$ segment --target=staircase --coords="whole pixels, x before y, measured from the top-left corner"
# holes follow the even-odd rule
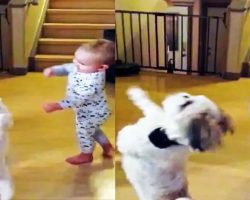
[[[47,11],[45,23],[43,25],[41,37],[38,44],[37,53],[34,58],[34,66],[36,71],[40,71],[47,67],[68,62],[72,62],[74,52],[81,44],[91,42],[99,38],[103,38],[104,30],[113,29],[115,28],[115,0],[51,0]]]

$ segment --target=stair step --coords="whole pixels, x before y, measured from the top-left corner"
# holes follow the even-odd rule
[[[74,56],[72,55],[53,55],[41,54],[37,54],[35,57],[36,60],[41,61],[56,61],[54,60],[66,62],[68,61],[72,61],[72,60]]]
[[[115,27],[115,24],[103,24],[99,23],[101,24],[85,23],[44,23],[43,26],[46,27],[64,28],[71,29],[111,29]]]
[[[79,9],[90,9],[88,8],[95,9],[114,9],[115,7],[115,0],[50,0],[50,8],[56,8]]]
[[[43,26],[42,36],[48,38],[74,38],[79,39],[83,38],[88,39],[93,39],[102,38],[104,30],[109,29],[115,29],[115,24],[102,24],[74,23],[44,23]]]
[[[107,23],[114,24],[115,22],[115,11],[111,9],[48,9],[47,11],[46,22],[50,22],[75,23]]]
[[[40,38],[39,41],[40,44],[67,44],[65,45],[70,44],[79,44],[91,42],[94,42],[98,39],[76,39],[60,38]]]
[[[81,44],[86,43],[93,42],[97,40],[95,39],[71,39],[45,38],[41,38],[40,40],[39,38],[38,53],[41,54],[54,54],[69,55],[73,55],[75,51]]]
[[[37,71],[41,71],[46,68],[49,67],[56,65],[58,65],[66,63],[71,63],[74,56],[72,55],[53,55],[41,54],[37,54],[35,57],[35,64],[34,62]]]

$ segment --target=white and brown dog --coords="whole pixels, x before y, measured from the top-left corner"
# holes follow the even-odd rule
[[[128,93],[129,97],[133,102],[137,106],[142,110],[144,117],[140,119],[134,124],[126,126],[119,132],[117,142],[118,149],[122,155],[122,166],[128,179],[134,188],[140,200],[190,200],[191,198],[188,192],[186,173],[186,163],[191,149],[195,150],[204,151],[210,150],[215,148],[221,144],[221,136],[229,130],[233,131],[232,123],[229,117],[224,113],[210,100],[204,96],[193,96],[187,93],[177,93],[166,98],[163,102],[163,107],[159,106],[153,102],[141,88],[129,88]]]
[[[0,199],[3,200],[9,200],[12,198],[13,194],[13,187],[11,179],[6,162],[6,156],[8,145],[7,129],[12,125],[12,117],[7,108],[3,103],[1,99],[0,100]]]

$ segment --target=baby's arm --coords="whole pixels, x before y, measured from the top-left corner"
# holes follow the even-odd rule
[[[43,105],[43,108],[45,112],[50,113],[55,111],[62,110],[67,108],[71,108],[72,106],[72,102],[71,104],[70,100],[66,99],[63,100],[58,102],[53,102],[47,103]]]
[[[43,75],[47,77],[56,76],[65,76],[67,75],[75,69],[75,65],[71,63],[67,63],[67,64],[60,65],[56,65],[49,68],[46,68],[43,73],[45,74]]]
[[[68,97],[66,97],[66,98],[58,102],[58,103],[62,109],[72,108],[73,107],[73,103],[71,99]]]

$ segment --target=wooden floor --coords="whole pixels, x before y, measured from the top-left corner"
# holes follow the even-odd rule
[[[117,78],[116,83],[116,132],[121,129],[124,125],[135,122],[141,115],[140,111],[135,108],[127,99],[125,92],[129,86],[138,85],[149,91],[149,93],[154,100],[159,103],[168,94],[173,92],[184,91],[194,94],[202,94],[206,95],[217,103],[227,112],[233,117],[236,127],[236,131],[235,135],[226,137],[224,141],[224,146],[216,152],[212,153],[195,154],[191,156],[188,165],[188,176],[190,191],[194,200],[250,200],[250,175],[249,171],[250,167],[250,116],[249,112],[250,92],[250,79],[241,79],[238,81],[225,81],[217,77],[204,77],[180,75],[171,75],[149,72],[145,72],[138,76]],[[116,162],[116,200],[123,200],[130,198],[128,200],[137,200],[135,193],[127,181],[121,168],[119,155],[117,155]]]
[[[66,157],[79,153],[79,149],[76,140],[73,120],[74,120],[73,114],[71,110],[67,110],[50,114],[45,114],[42,109],[43,102],[54,100],[59,100],[64,97],[66,80],[65,78],[45,78],[39,73],[29,73],[27,76],[13,77],[12,78],[2,75],[0,79],[0,96],[14,116],[14,127],[9,131],[10,145],[8,159],[9,168],[15,184],[15,195],[14,200],[98,200],[111,200],[115,199],[115,172],[114,165],[112,160],[103,160],[100,147],[97,147],[94,156],[94,161],[92,165],[86,165],[79,167],[71,166],[64,161]],[[104,130],[113,143],[115,142],[115,131],[114,127],[115,117],[115,112],[103,127]],[[111,106],[114,111],[114,85],[107,85],[108,98]]]

